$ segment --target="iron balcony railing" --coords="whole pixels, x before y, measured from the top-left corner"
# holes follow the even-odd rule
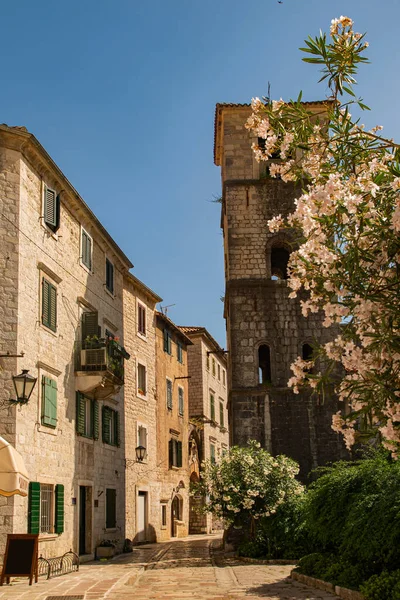
[[[93,339],[87,338],[86,340],[75,343],[75,371],[92,372],[104,371],[111,374],[123,383],[124,379],[124,361],[130,357],[126,350],[114,340],[106,340],[102,338],[97,338]]]

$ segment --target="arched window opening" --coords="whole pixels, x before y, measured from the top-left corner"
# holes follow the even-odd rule
[[[271,371],[270,350],[269,346],[264,344],[259,347],[258,352],[258,357],[259,379],[259,384],[271,383]]]
[[[287,268],[290,254],[286,248],[282,247],[273,247],[271,250],[271,279],[276,280],[280,279],[281,280],[288,278]]]

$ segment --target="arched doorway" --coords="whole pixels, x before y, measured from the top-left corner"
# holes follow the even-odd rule
[[[171,505],[171,537],[176,537],[177,533],[176,530],[175,521],[182,521],[182,500],[180,496],[176,495],[173,499]]]

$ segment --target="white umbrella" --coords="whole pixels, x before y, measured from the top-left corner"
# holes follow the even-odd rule
[[[9,444],[4,438],[0,437],[0,495],[5,496],[11,496],[17,494],[24,496],[27,496],[29,479],[27,471],[21,456],[14,447]]]

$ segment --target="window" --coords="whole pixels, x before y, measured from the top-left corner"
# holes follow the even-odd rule
[[[43,205],[44,209],[43,212],[44,222],[54,233],[58,230],[60,222],[60,199],[54,190],[44,185],[44,194]]]
[[[259,384],[271,383],[271,373],[270,354],[270,350],[269,346],[264,344],[259,347],[258,352],[259,377]]]
[[[167,525],[167,508],[166,504],[162,504],[161,507],[161,525],[164,529]]]
[[[33,534],[46,533],[56,533],[61,534],[64,530],[64,486],[60,484],[55,485],[36,482],[30,482],[29,487],[28,510],[28,532]]]
[[[167,379],[166,382],[166,390],[167,408],[171,410],[172,410],[173,406],[172,391],[172,381],[169,379]]]
[[[76,430],[78,435],[88,438],[92,438],[96,440],[99,438],[99,406],[97,401],[88,397],[78,391],[76,394]]]
[[[111,488],[106,488],[106,529],[112,529],[116,528],[116,490]]]
[[[112,294],[114,294],[114,266],[112,262],[107,258],[106,259],[106,289]]]
[[[146,372],[146,367],[138,362],[137,371],[137,393],[142,396],[146,396],[147,391]]]
[[[147,429],[146,427],[142,425],[138,425],[137,434],[137,445],[142,447],[146,449],[145,456],[144,454],[144,459],[148,458],[147,457]]]
[[[163,333],[164,339],[164,352],[167,352],[168,354],[172,354],[172,343],[171,336],[168,330],[166,329],[165,328]]]
[[[107,406],[103,406],[102,413],[102,439],[104,443],[114,446],[120,446],[120,438],[119,413]]]
[[[174,466],[179,468],[182,467],[182,442],[173,438],[169,440],[169,464],[170,468]]]
[[[223,386],[226,386],[226,373],[224,369],[223,369],[222,373],[223,377]]]
[[[43,375],[42,378],[42,414],[41,421],[43,425],[53,428],[55,428],[57,424],[57,382],[54,380]]]
[[[281,279],[282,280],[288,278],[287,268],[290,254],[286,248],[282,247],[272,247],[271,252],[271,278],[275,280]]]
[[[218,363],[217,367],[218,373],[218,379],[220,382],[221,377],[221,373],[220,366]]]
[[[182,346],[178,341],[177,346],[177,358],[178,362],[182,364],[183,362],[183,350]]]
[[[212,360],[212,374],[215,378],[216,372],[216,365],[214,357]]]
[[[313,354],[313,349],[311,345],[306,343],[307,344],[303,344],[302,349],[302,359],[305,361],[313,361],[314,357]],[[305,370],[306,373],[312,374],[313,370],[312,365],[310,368],[306,369]]]
[[[210,369],[210,358],[208,353],[207,352],[206,359],[206,367],[209,372]]]
[[[92,271],[92,238],[82,227],[81,232],[81,261],[84,266],[90,271]]]
[[[210,460],[212,464],[214,464],[216,463],[216,459],[215,446],[213,443],[210,443]]]
[[[42,280],[42,321],[43,325],[55,332],[57,327],[57,291],[56,287],[43,277]]]
[[[220,420],[220,426],[223,427],[224,427],[224,404],[222,400],[221,399],[219,404]]]
[[[184,412],[184,392],[183,388],[179,386],[178,389],[178,407],[179,415],[183,416]]]
[[[141,335],[146,336],[146,307],[143,305],[138,303],[138,331]]]
[[[210,419],[213,421],[215,421],[215,398],[213,393],[210,393]]]
[[[86,311],[82,313],[81,322],[81,336],[82,342],[89,342],[91,338],[101,338],[101,328],[98,323],[98,315],[97,311],[91,312]],[[83,348],[86,346],[83,344]],[[92,347],[91,345],[87,347]]]

